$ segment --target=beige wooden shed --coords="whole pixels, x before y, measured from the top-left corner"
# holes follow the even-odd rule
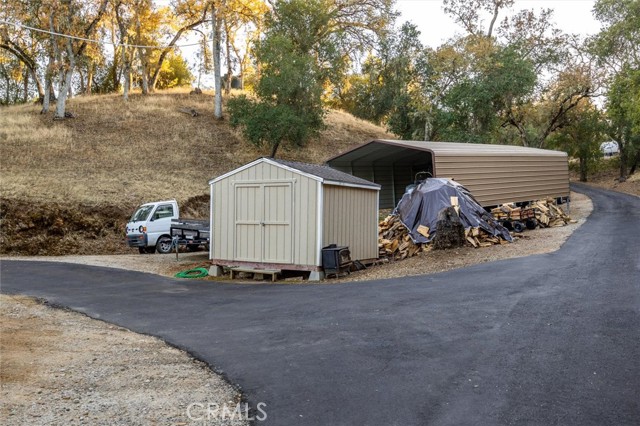
[[[437,177],[453,179],[468,188],[481,205],[490,206],[510,202],[528,201],[552,197],[569,197],[568,157],[565,152],[515,146],[486,144],[384,140],[374,140],[327,160],[327,164],[335,169],[381,184],[380,208],[393,208],[404,194],[406,186],[412,183],[417,173],[428,172]]]
[[[377,230],[379,185],[329,167],[270,158],[261,158],[209,181],[211,197],[211,232],[210,259],[214,265],[286,270],[313,271],[312,278],[318,278],[321,270],[321,251],[323,247],[333,244],[349,246],[352,260],[376,259],[378,255],[378,235]]]

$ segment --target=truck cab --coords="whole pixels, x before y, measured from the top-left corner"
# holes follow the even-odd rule
[[[171,251],[172,241],[170,232],[172,220],[179,218],[179,212],[177,200],[166,200],[143,204],[136,209],[126,226],[126,230],[127,242],[130,247],[138,247],[140,253],[152,253],[157,250],[160,253],[168,253]]]

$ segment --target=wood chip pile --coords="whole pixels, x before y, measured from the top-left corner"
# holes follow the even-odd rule
[[[504,204],[491,210],[491,212],[495,219],[501,220],[522,221],[529,219],[536,219],[537,223],[540,227],[554,227],[563,226],[574,222],[563,210],[554,203],[553,199],[535,201],[525,208],[517,207],[514,203]]]

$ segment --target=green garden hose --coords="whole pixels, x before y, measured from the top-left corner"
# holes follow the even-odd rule
[[[205,268],[199,267],[201,268],[196,268],[182,271],[177,273],[174,277],[181,278],[202,278],[208,276],[208,270]]]

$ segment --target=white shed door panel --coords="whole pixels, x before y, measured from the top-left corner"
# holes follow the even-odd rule
[[[235,209],[234,252],[235,259],[239,260],[260,262],[262,254],[261,252],[262,240],[262,214],[263,206],[262,187],[259,185],[238,185],[235,189]]]
[[[235,207],[234,252],[236,260],[269,263],[291,263],[293,251],[292,218],[293,201],[292,196],[292,182],[284,183],[254,184],[237,184],[235,188]]]

